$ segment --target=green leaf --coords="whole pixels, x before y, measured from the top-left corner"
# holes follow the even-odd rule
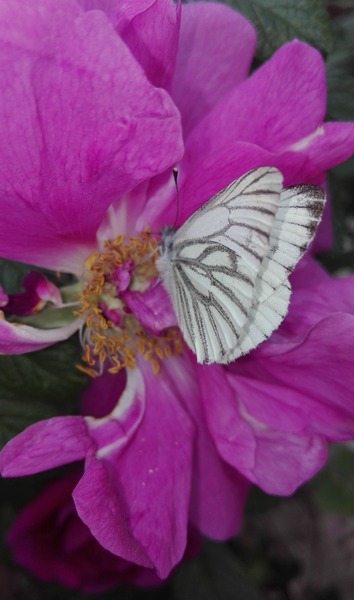
[[[52,406],[33,400],[33,398],[26,398],[20,399],[15,395],[10,392],[6,395],[3,391],[0,398],[0,446],[2,447],[10,439],[26,428],[29,425],[37,421],[54,416],[56,414]]]
[[[352,271],[354,266],[354,250],[352,242],[352,235],[349,226],[350,222],[347,216],[349,210],[352,204],[352,200],[354,191],[353,187],[354,179],[350,185],[350,180],[340,179],[334,171],[328,174],[329,195],[331,206],[331,217],[333,232],[333,247],[327,252],[321,254],[318,258],[328,270],[334,273],[338,272],[342,268]]]
[[[269,58],[278,48],[286,42],[296,38],[303,40],[328,53],[333,49],[334,38],[330,19],[323,0],[227,0],[230,4],[250,20],[256,28],[258,38],[257,57],[262,60]]]
[[[27,272],[34,269],[28,265],[11,261],[6,259],[0,258],[0,286],[2,286],[7,293],[13,293],[21,290],[22,280]]]
[[[334,512],[342,514],[354,515],[354,481],[353,477],[354,469],[354,447],[342,445],[333,446],[326,468],[313,480],[312,485],[319,506],[326,511]]]
[[[340,120],[354,120],[354,63],[353,59],[354,55],[354,14],[337,21],[336,49],[328,58],[326,66],[327,76],[327,114],[329,118]]]
[[[258,515],[273,509],[284,501],[284,498],[279,496],[273,496],[264,492],[259,488],[253,485],[248,496],[247,501],[245,508],[246,515],[251,516]]]
[[[0,443],[3,444],[33,422],[60,414],[75,414],[78,410],[78,395],[87,383],[87,377],[76,369],[75,365],[80,361],[80,351],[78,345],[73,341],[67,341],[38,352],[29,353],[24,355],[8,355],[0,356]]]
[[[248,600],[259,600],[260,596],[254,585],[254,583],[246,573],[243,567],[232,550],[227,545],[205,541],[202,553],[192,560],[183,562],[177,569],[172,582],[173,591],[172,596],[173,600],[184,600],[189,597],[195,600],[233,600],[237,599]]]
[[[22,290],[22,280],[27,273],[31,271],[37,271],[42,273],[51,281],[59,287],[72,284],[75,279],[73,275],[64,273],[56,273],[46,269],[42,269],[32,265],[1,258],[0,259],[0,284],[8,294],[20,291]]]
[[[341,9],[343,9],[354,8],[354,0],[327,0],[327,4],[331,7],[335,7]]]

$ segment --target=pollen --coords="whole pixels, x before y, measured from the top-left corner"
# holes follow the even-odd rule
[[[106,370],[111,373],[117,373],[122,369],[135,367],[137,354],[141,355],[146,361],[150,362],[153,372],[158,375],[161,362],[173,354],[182,352],[183,343],[177,327],[166,328],[159,336],[149,333],[124,303],[124,291],[133,291],[142,293],[159,280],[155,264],[158,253],[159,242],[148,229],[138,236],[127,238],[121,235],[114,240],[106,241],[103,250],[92,253],[84,263],[83,285],[80,294],[80,307],[75,314],[84,318],[84,325],[81,332],[82,356],[82,364],[76,367],[92,377],[97,377]]]

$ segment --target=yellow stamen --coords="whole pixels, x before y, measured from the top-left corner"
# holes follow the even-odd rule
[[[105,242],[104,251],[96,251],[85,260],[84,286],[80,294],[81,305],[76,314],[85,318],[85,325],[82,361],[88,366],[78,365],[79,369],[94,378],[103,372],[104,365],[110,373],[117,373],[122,369],[135,367],[137,352],[150,362],[155,375],[160,371],[160,362],[174,353],[181,353],[183,344],[178,329],[174,327],[164,330],[161,335],[155,336],[146,331],[142,324],[125,308],[123,300],[119,296],[118,282],[115,278],[120,267],[126,269],[126,273],[130,278],[128,289],[144,292],[149,286],[152,279],[157,277],[155,262],[157,256],[158,240],[147,230],[138,236],[127,239],[121,234],[113,241],[109,240]],[[116,323],[104,313],[110,311],[118,318]]]

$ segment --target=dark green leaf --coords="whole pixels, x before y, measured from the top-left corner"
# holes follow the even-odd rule
[[[262,60],[269,58],[282,44],[295,38],[303,40],[313,45],[327,53],[332,50],[334,41],[329,15],[322,0],[227,0],[230,4],[247,17],[254,25],[257,31],[258,39],[257,56]]]
[[[354,120],[354,18],[354,14],[337,21],[336,28],[336,49],[328,58],[326,66],[327,72],[327,112],[329,117],[333,119],[344,120]]]
[[[39,402],[34,401],[32,398],[27,398],[19,399],[16,395],[12,395],[10,392],[6,396],[4,392],[1,392],[0,403],[0,446],[2,447],[6,442],[32,423],[52,416],[56,414],[52,406]]]
[[[43,350],[23,355],[12,355],[0,356],[0,389],[10,390],[15,394],[25,394],[42,401],[60,402],[69,396],[78,392],[86,381],[86,377],[76,369],[75,365],[80,361],[80,351],[73,342],[64,342]]]
[[[37,271],[41,272],[59,287],[72,283],[74,278],[71,274],[60,273],[58,274],[51,271],[27,264],[0,258],[0,286],[2,286],[7,293],[14,293],[22,290],[22,280],[27,273],[31,271]]]
[[[324,510],[343,514],[354,515],[354,481],[353,477],[354,469],[354,447],[350,448],[343,445],[336,445],[332,450],[327,466],[313,481],[312,486],[319,505]]]
[[[173,600],[184,600],[189,597],[195,600],[259,600],[260,597],[252,582],[234,553],[229,547],[221,544],[205,541],[203,551],[195,559],[182,563],[176,572],[172,581],[173,592],[172,596]]]
[[[21,290],[21,286],[22,280],[25,275],[29,270],[33,270],[33,267],[29,267],[29,265],[12,261],[6,259],[0,258],[0,285],[4,288],[7,293],[13,293],[17,291]]]
[[[354,180],[350,180],[340,179],[335,172],[331,171],[328,175],[329,196],[331,205],[331,213],[333,232],[333,248],[319,257],[324,266],[332,272],[336,272],[341,268],[353,270],[353,260],[354,246],[351,232],[349,228],[350,222],[348,215],[352,207],[352,200],[354,192]]]
[[[0,356],[0,440],[2,444],[33,422],[58,414],[74,413],[78,411],[78,395],[87,382],[87,378],[74,367],[80,361],[80,351],[74,341],[67,341],[41,351],[22,355],[12,355]]]
[[[354,0],[327,0],[327,5],[333,8],[346,9],[354,8]]]
[[[284,501],[284,498],[279,496],[273,496],[264,492],[260,489],[253,485],[247,499],[245,510],[247,515],[251,516],[263,513],[275,508],[278,505]]]

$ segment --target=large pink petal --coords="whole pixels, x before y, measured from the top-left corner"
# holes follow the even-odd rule
[[[192,485],[189,514],[190,521],[204,535],[220,540],[228,538],[236,534],[240,527],[244,505],[249,488],[248,482],[226,463],[220,456],[208,429],[200,396],[200,391],[196,377],[197,367],[195,359],[191,352],[186,351],[186,357],[180,357],[179,361],[183,366],[184,376],[179,377],[178,386],[182,402],[191,419],[195,425],[195,435]],[[170,378],[174,376],[175,365],[174,361],[166,361],[163,368],[170,372]]]
[[[142,364],[143,373],[139,370],[129,371],[127,386],[117,406],[107,418],[99,420],[87,418],[90,434],[99,446],[96,458],[88,463],[85,475],[73,493],[79,515],[100,543],[113,553],[146,566],[154,566],[161,577],[166,577],[170,570],[182,557],[186,543],[187,526],[192,464],[192,449],[194,429],[189,418],[178,400],[180,379],[186,376],[176,360],[173,379],[162,367],[159,375],[153,375],[148,364]]]
[[[183,129],[185,138],[196,123],[231,89],[246,77],[251,63],[256,43],[256,34],[250,23],[241,15],[225,5],[213,3],[199,2],[183,6],[180,39],[179,43],[173,89],[173,97],[182,114]]]
[[[291,152],[275,153],[250,143],[233,141],[232,145],[220,148],[217,154],[209,153],[207,146],[202,153],[195,153],[193,147],[189,147],[188,151],[181,162],[179,177],[179,199],[178,224],[183,223],[186,218],[208,199],[238,177],[253,168],[272,165],[280,169],[284,177],[284,185],[290,185],[298,183],[310,183],[321,184],[323,180],[323,171],[309,160],[305,154],[300,152]],[[171,185],[169,195],[159,197],[159,202],[149,203],[144,217],[149,214],[150,221],[161,225],[173,224],[175,220],[177,203],[176,192]]]
[[[354,314],[353,292],[354,288],[354,275],[336,278],[331,276],[310,256],[306,255],[297,266],[290,278],[293,291],[288,313],[280,328],[276,332],[273,339],[277,342],[279,337],[289,339],[303,335],[322,318],[332,313],[340,312]]]
[[[208,369],[199,372],[206,416],[210,430],[221,457],[250,481],[260,486],[267,492],[277,494],[291,494],[295,488],[313,475],[322,466],[325,459],[325,447],[321,436],[282,431],[279,426],[270,427],[262,421],[262,415],[257,412],[258,405],[255,400],[253,414],[249,413],[240,388],[238,377],[234,375],[230,376],[224,369],[218,367],[218,371],[213,373]],[[253,397],[247,387],[246,391]],[[263,398],[265,405],[267,398]]]
[[[56,417],[33,424],[8,442],[0,453],[0,469],[3,476],[8,477],[21,476],[39,472],[85,458],[88,452],[93,450],[93,444],[89,437],[84,419],[78,416],[66,417]]]
[[[285,45],[276,52],[271,59],[259,68],[252,76],[235,88],[215,106],[213,110],[199,123],[188,140],[188,147],[192,146],[194,152],[213,152],[216,156],[225,146],[231,149],[236,141],[250,142],[274,152],[284,151],[292,144],[314,132],[318,126],[322,124],[325,108],[325,86],[324,65],[320,54],[314,49],[301,42],[295,41]]]
[[[0,86],[2,97],[0,117],[1,131],[0,199],[2,215],[0,229],[0,255],[53,268],[68,268],[68,252],[78,243],[91,243],[100,220],[111,202],[140,182],[161,172],[180,158],[182,148],[178,113],[170,98],[163,90],[152,87],[125,44],[114,31],[107,17],[100,11],[83,11],[74,0],[39,0],[35,3],[25,0],[15,0],[10,3],[2,0],[0,4]]]
[[[272,427],[287,431],[301,432],[322,435],[331,440],[343,440],[352,438],[354,430],[354,401],[352,392],[354,384],[353,357],[354,347],[354,316],[343,313],[335,313],[322,319],[298,340],[285,342],[285,340],[270,340],[249,356],[237,361],[232,367],[232,371],[236,374],[234,388],[247,386],[248,390],[242,393],[242,401],[249,412],[261,421]],[[254,389],[252,401],[249,389]]]
[[[39,350],[60,341],[68,339],[74,333],[79,329],[81,323],[81,319],[76,319],[67,325],[53,329],[39,329],[26,325],[9,322],[0,316],[0,354],[19,354]]]
[[[205,404],[210,427],[222,456],[251,480],[270,493],[288,494],[323,466],[326,455],[324,439],[335,440],[352,439],[354,430],[354,405],[352,394],[354,379],[352,364],[354,331],[354,316],[339,313],[324,318],[298,342],[269,341],[252,353],[229,366],[227,378],[230,388],[234,391],[227,394],[224,389],[216,408],[207,392],[210,387],[205,379]],[[253,431],[255,442],[255,451],[252,458],[247,448],[235,452],[235,443],[228,433],[229,429],[220,427],[220,419],[228,420],[232,423],[242,419]],[[250,457],[249,464],[245,464],[244,455]]]
[[[152,567],[152,563],[144,549],[134,538],[131,531],[129,519],[129,508],[122,501],[122,495],[117,489],[119,482],[115,480],[115,472],[111,480],[109,471],[102,462],[93,457],[87,461],[85,472],[73,492],[73,497],[79,517],[85,522],[93,535],[104,548],[115,554],[142,566]]]

